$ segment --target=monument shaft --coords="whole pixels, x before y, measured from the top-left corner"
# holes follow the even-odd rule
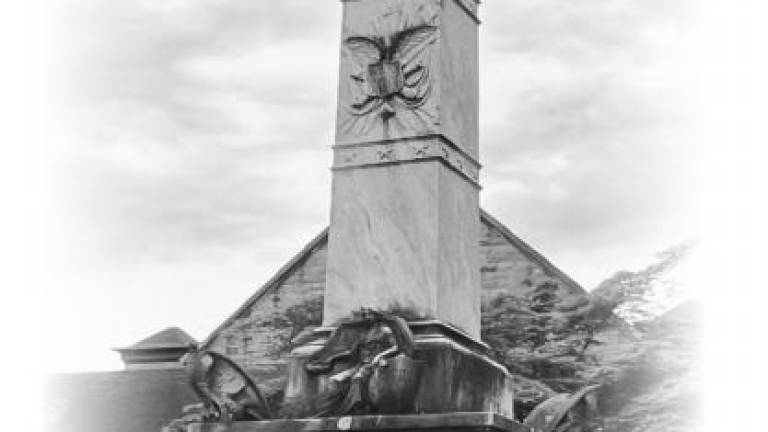
[[[343,24],[336,138],[333,171],[331,217],[324,315],[324,324],[331,326],[362,307],[384,310],[404,309],[426,319],[435,319],[451,324],[478,340],[480,320],[479,230],[478,137],[478,39],[477,0],[344,0]]]
[[[296,418],[375,414],[403,420],[403,415],[436,414],[430,429],[449,428],[452,413],[488,413],[514,419],[513,383],[505,367],[490,358],[488,347],[480,341],[480,277],[478,179],[478,41],[477,0],[345,0],[344,6],[336,139],[334,154],[331,213],[324,306],[324,327],[316,330],[292,350],[283,408]]]

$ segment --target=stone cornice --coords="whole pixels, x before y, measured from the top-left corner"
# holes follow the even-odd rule
[[[476,22],[479,24],[481,22],[478,15],[478,9],[481,2],[480,0],[453,0]],[[360,1],[358,0],[341,0],[342,3],[346,2],[355,1]],[[441,2],[445,0],[435,0]]]
[[[435,134],[409,138],[352,144],[333,145],[334,153],[334,159],[333,170],[342,170],[396,164],[425,162],[430,161],[439,161],[471,183],[475,187],[480,188],[479,181],[479,173],[481,166],[477,161],[442,135]]]
[[[479,24],[481,22],[478,15],[478,8],[481,0],[453,0],[463,9],[468,13],[473,20]]]

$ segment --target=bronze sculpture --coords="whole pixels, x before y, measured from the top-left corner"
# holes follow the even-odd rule
[[[316,418],[376,414],[400,414],[410,407],[421,386],[421,364],[414,337],[406,321],[395,314],[363,308],[339,324],[322,348],[313,354],[304,365],[306,373],[319,379],[323,388],[312,405],[311,412],[303,412],[300,417]],[[187,426],[193,423],[217,424],[214,430],[228,431],[233,422],[270,420],[278,418],[257,385],[244,370],[228,357],[215,352],[203,350],[188,353],[183,360],[192,387],[203,403],[186,407],[184,415],[164,428],[164,432],[188,432]],[[540,432],[583,432],[589,419],[596,414],[595,393],[597,386],[589,386],[572,395],[558,394],[543,402],[527,416],[523,423]],[[290,418],[294,417],[288,409],[281,416]]]
[[[204,422],[222,424],[224,431],[235,421],[249,421],[272,419],[273,415],[268,402],[258,387],[244,370],[232,360],[222,354],[205,350],[199,351],[195,350],[184,357],[183,361],[190,385],[203,403],[185,407],[182,418],[175,420],[164,429],[170,432],[185,432],[187,424]]]
[[[329,390],[321,394],[320,409],[313,417],[337,416],[341,415],[375,413],[388,409],[388,391],[394,385],[406,385],[410,393],[414,393],[418,384],[418,371],[414,370],[413,358],[415,351],[415,344],[413,336],[405,320],[395,315],[368,309],[363,309],[350,320],[339,325],[323,348],[311,357],[304,368],[312,375],[328,375]],[[375,378],[386,368],[398,365],[402,365],[399,383],[385,383]]]

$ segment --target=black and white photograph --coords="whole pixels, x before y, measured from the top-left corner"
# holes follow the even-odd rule
[[[42,432],[684,432],[764,429],[766,335],[766,213],[768,146],[768,6],[757,1],[617,0],[37,0],[4,7],[2,46],[5,56],[2,187],[8,200],[3,225],[6,298],[7,416],[11,429]]]

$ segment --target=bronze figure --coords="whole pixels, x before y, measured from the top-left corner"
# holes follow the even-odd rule
[[[388,409],[381,404],[390,399],[387,391],[397,388],[398,392],[407,389],[412,396],[418,388],[418,372],[414,370],[413,356],[415,351],[415,343],[411,332],[405,320],[392,314],[367,309],[363,309],[350,320],[341,324],[333,333],[324,347],[310,358],[305,367],[310,374],[328,376],[328,390],[321,394],[319,409],[314,417],[336,416],[358,414],[377,413]],[[375,378],[387,368],[404,364],[396,382],[384,382]],[[408,394],[401,394],[402,397],[407,399]]]

